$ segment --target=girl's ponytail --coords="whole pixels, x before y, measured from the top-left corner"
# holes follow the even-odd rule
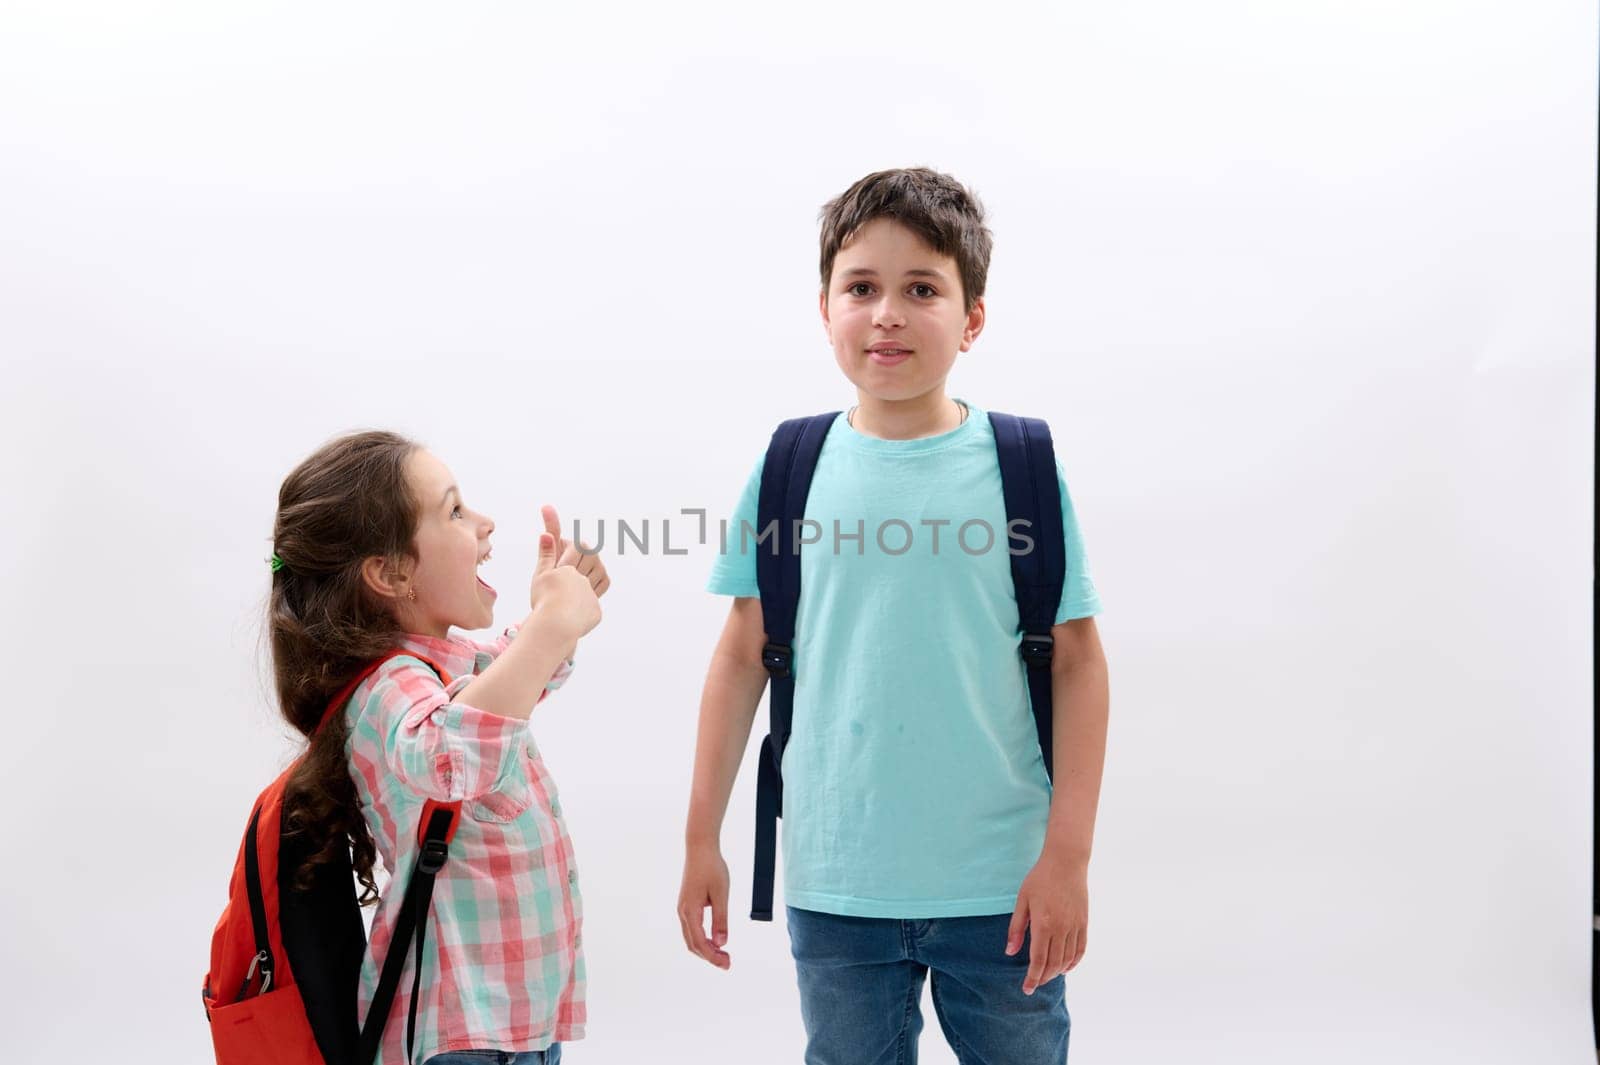
[[[350,859],[363,889],[362,903],[377,900],[373,871],[376,855],[346,758],[347,729],[341,707],[322,722],[329,701],[364,664],[393,647],[400,631],[386,604],[371,593],[362,578],[362,563],[370,557],[411,558],[418,512],[405,471],[416,444],[391,432],[363,432],[332,440],[300,464],[282,483],[274,531],[274,569],[268,611],[268,631],[278,702],[284,718],[311,742],[288,782],[284,813],[285,832],[308,837],[311,858],[296,877],[300,886],[308,885],[313,868]]]

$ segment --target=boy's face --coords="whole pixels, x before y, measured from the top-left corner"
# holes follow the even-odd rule
[[[840,368],[861,393],[883,401],[903,401],[941,390],[958,354],[968,350],[983,327],[985,313],[981,298],[968,313],[955,258],[938,254],[910,229],[891,218],[877,218],[863,226],[837,252],[827,287],[821,293],[821,313]]]

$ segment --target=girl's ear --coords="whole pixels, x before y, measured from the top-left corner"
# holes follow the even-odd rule
[[[381,600],[392,601],[403,598],[410,585],[408,577],[393,564],[392,560],[379,556],[372,556],[362,561],[361,572],[363,582],[368,589]]]

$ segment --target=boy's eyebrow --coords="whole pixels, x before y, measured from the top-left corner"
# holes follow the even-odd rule
[[[924,269],[918,268],[905,271],[906,276],[927,277],[939,279],[944,279],[945,275],[940,271],[932,269]],[[870,276],[876,276],[877,271],[868,267],[858,267],[846,270],[841,273],[841,277]]]

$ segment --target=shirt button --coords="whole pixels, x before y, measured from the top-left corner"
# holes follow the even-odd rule
[[[559,799],[552,799],[551,805],[552,813],[558,817],[562,815],[561,807]]]
[[[577,880],[577,871],[573,869],[568,872],[568,880],[569,886],[576,886]]]

